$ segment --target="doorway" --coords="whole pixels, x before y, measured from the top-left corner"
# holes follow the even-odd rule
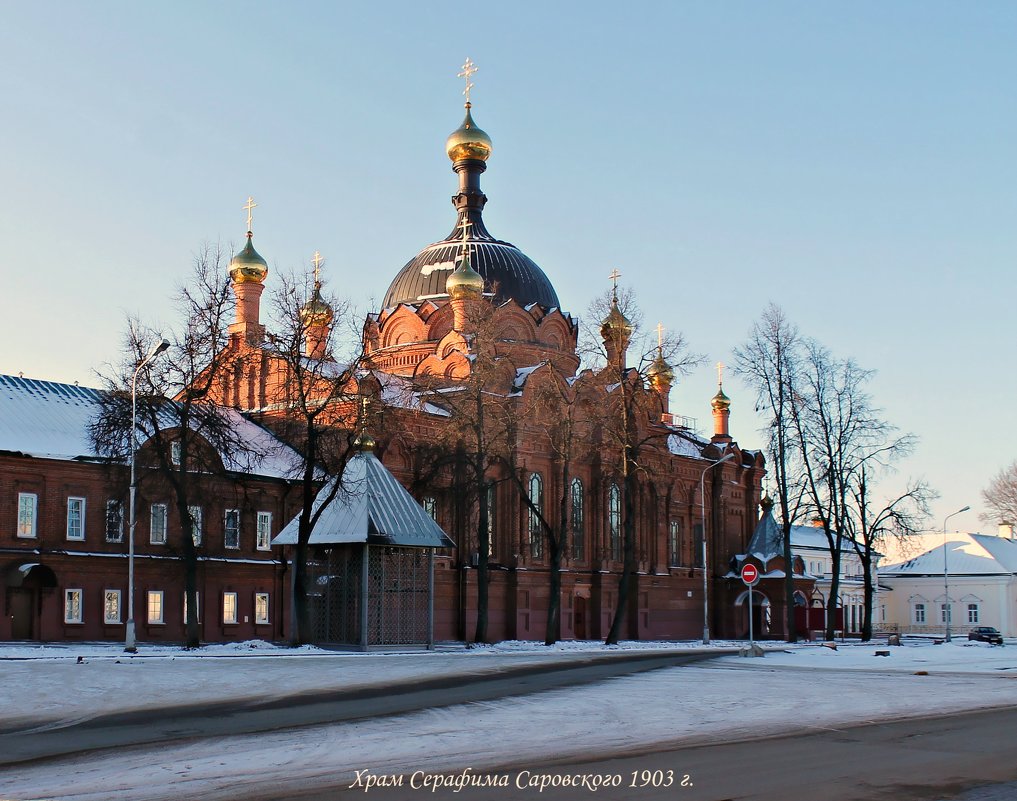
[[[8,606],[11,619],[11,639],[16,640],[28,640],[35,639],[34,631],[36,602],[36,591],[32,589],[18,588],[9,589]]]

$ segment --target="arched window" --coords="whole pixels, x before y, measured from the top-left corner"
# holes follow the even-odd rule
[[[531,556],[536,559],[542,558],[543,546],[543,531],[538,514],[543,516],[543,502],[542,479],[539,473],[532,473],[529,482],[529,498],[530,502],[529,513],[529,535]]]
[[[676,520],[672,520],[669,525],[668,548],[668,566],[675,567],[680,565],[680,548],[681,544],[680,533],[680,521]]]
[[[574,478],[571,484],[571,519],[572,541],[572,555],[574,560],[585,560],[584,512],[584,491],[582,481],[578,478]]]
[[[488,543],[488,554],[489,558],[494,556],[495,548],[497,507],[495,485],[492,483],[487,486],[486,492],[487,498],[488,519],[487,523]]]
[[[616,484],[611,484],[609,492],[608,516],[610,548],[611,558],[615,560],[622,560],[621,504],[620,490]]]
[[[427,495],[422,499],[421,504],[426,513],[434,520],[436,521],[436,500],[434,496]]]

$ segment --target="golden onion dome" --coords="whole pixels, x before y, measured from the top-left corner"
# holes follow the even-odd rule
[[[774,502],[766,492],[761,499],[759,504],[764,513],[769,513],[774,506]]]
[[[673,384],[675,376],[674,370],[663,357],[662,352],[658,349],[658,353],[648,369],[648,376],[651,382],[655,384]]]
[[[263,283],[268,274],[268,268],[266,260],[257,253],[252,244],[252,234],[249,230],[247,234],[247,242],[244,248],[231,259],[228,268],[231,279],[236,283]]]
[[[376,440],[368,433],[366,429],[362,429],[354,441],[353,445],[355,449],[362,452],[373,451],[376,447]]]
[[[713,398],[711,402],[712,408],[716,411],[729,409],[731,405],[731,400],[725,394],[723,391],[722,386],[719,386],[717,394]]]
[[[616,298],[612,300],[612,305],[608,314],[602,322],[600,330],[601,334],[604,339],[613,339],[617,337],[627,338],[631,336],[634,330],[631,322],[622,312],[618,306]]]
[[[492,142],[489,136],[474,123],[470,112],[471,104],[467,103],[465,117],[462,125],[450,134],[446,142],[446,151],[449,158],[454,162],[469,159],[485,161],[489,158],[492,150]]]
[[[471,267],[468,253],[465,253],[463,259],[457,267],[449,276],[446,281],[446,291],[452,299],[457,299],[470,296],[478,297],[482,295],[485,282],[483,277]]]
[[[321,282],[316,281],[314,285],[314,291],[311,299],[301,307],[299,312],[301,321],[308,326],[330,325],[334,317],[334,312],[331,306],[320,297]]]

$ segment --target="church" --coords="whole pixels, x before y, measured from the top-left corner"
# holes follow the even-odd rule
[[[559,592],[561,638],[604,639],[613,620],[624,563],[624,517],[634,516],[629,601],[621,636],[642,639],[677,639],[742,636],[748,628],[743,586],[729,576],[731,559],[744,553],[757,523],[764,463],[761,452],[741,449],[729,432],[730,402],[721,385],[712,400],[713,432],[707,439],[690,428],[688,418],[670,413],[669,396],[676,375],[661,350],[641,368],[627,364],[633,328],[619,304],[617,294],[600,326],[605,364],[581,371],[578,319],[565,310],[548,275],[516,246],[491,234],[484,221],[487,198],[480,184],[493,150],[492,138],[476,124],[469,96],[471,64],[467,61],[465,119],[446,139],[446,152],[458,185],[452,200],[456,217],[448,235],[424,247],[393,274],[380,309],[364,322],[362,359],[351,394],[369,398],[373,415],[388,422],[375,432],[377,457],[414,495],[456,545],[438,552],[434,573],[434,638],[471,640],[478,612],[478,583],[487,575],[487,640],[544,639],[550,593]],[[219,398],[267,427],[286,415],[287,366],[267,346],[259,308],[269,269],[247,233],[247,244],[230,265],[237,302],[231,342],[236,367],[222,381]],[[429,469],[453,449],[447,431],[465,411],[455,398],[476,380],[499,413],[512,415],[511,434],[501,440],[502,457],[483,460],[481,488],[464,489],[450,470]],[[589,406],[608,408],[623,388],[633,396],[630,435],[640,442],[638,458],[627,463],[639,476],[628,482],[625,452],[607,433],[604,420],[582,426],[581,445],[570,452],[568,470],[562,471],[563,453],[548,422],[539,412],[538,396],[550,386]],[[336,323],[316,279],[314,294],[303,308],[306,359],[328,359],[329,327]],[[554,568],[541,521],[562,533],[559,566]],[[782,621],[781,589],[774,583],[770,620]],[[357,411],[349,402],[336,418],[353,420]]]
[[[731,403],[718,376],[710,436],[698,433],[691,418],[672,412],[669,396],[676,376],[661,344],[649,354],[630,352],[634,330],[616,289],[599,325],[602,358],[591,361],[580,348],[580,321],[562,303],[548,274],[517,247],[487,230],[482,179],[493,153],[492,138],[475,123],[469,93],[472,64],[467,61],[465,118],[446,140],[446,152],[457,182],[449,235],[427,245],[392,274],[381,307],[364,320],[361,352],[354,365],[335,365],[330,346],[337,315],[324,297],[316,263],[314,290],[297,314],[303,327],[299,358],[347,376],[349,390],[333,400],[335,426],[351,433],[369,419],[358,441],[370,443],[368,465],[381,464],[435,522],[424,583],[430,600],[428,640],[512,640],[546,639],[551,599],[558,599],[555,638],[604,640],[613,626],[621,639],[697,639],[745,637],[750,614],[737,567],[746,557],[757,524],[765,466],[762,452],[741,448],[730,432]],[[17,415],[0,428],[0,551],[5,557],[2,638],[123,638],[123,520],[99,510],[120,508],[94,458],[81,449],[50,465],[46,443],[25,441]],[[225,529],[203,542],[203,564],[212,565],[201,622],[204,641],[256,636],[281,640],[290,636],[289,588],[293,540],[275,539],[300,508],[292,475],[266,466],[256,475],[257,501],[247,488],[233,501],[229,473],[217,479],[225,507],[205,514]],[[261,296],[271,281],[267,261],[255,250],[249,198],[247,241],[228,265],[235,301],[235,321],[229,325],[229,358],[214,385],[214,402],[239,412],[237,425],[282,440],[294,412],[288,363],[262,320]],[[143,516],[139,531],[143,602],[159,604],[158,622],[141,633],[167,640],[182,639],[182,583],[161,554],[167,534]],[[783,562],[776,554],[766,559],[753,601],[756,636],[783,636]],[[95,401],[88,390],[7,380],[19,417],[34,415],[38,399],[48,392],[56,409],[66,395],[84,408]],[[64,536],[86,539],[84,523],[72,525],[72,504],[106,535],[100,546],[68,548]],[[314,578],[319,588],[336,579],[327,569]],[[463,481],[463,463],[474,465],[473,482]],[[82,473],[73,488],[64,477],[69,469]],[[316,546],[311,559],[322,565],[326,549]],[[400,577],[388,577],[388,588],[399,591]],[[618,604],[624,576],[626,604]],[[171,518],[159,526],[183,528]],[[237,536],[250,553],[236,551]],[[142,498],[159,509],[160,498]]]

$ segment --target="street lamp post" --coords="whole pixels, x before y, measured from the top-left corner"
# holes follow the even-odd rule
[[[970,510],[970,506],[966,506],[948,515],[944,518],[943,529],[944,570],[944,613],[946,624],[945,642],[951,642],[951,627],[952,607],[949,600],[948,548],[947,547],[946,532],[947,521],[952,517],[956,515]]]
[[[703,644],[708,645],[710,641],[708,601],[708,577],[709,573],[707,557],[707,534],[705,504],[705,474],[714,467],[733,458],[733,452],[713,462],[701,471],[700,484],[702,531],[703,582],[704,594],[703,608],[704,612]]]
[[[148,364],[169,347],[170,343],[162,338],[152,349],[144,360],[136,368],[132,377],[131,387],[132,407],[130,449],[129,526],[129,552],[128,601],[125,642],[125,652],[132,653],[137,652],[134,613],[134,566],[136,515],[136,472],[135,468],[137,439],[136,382],[141,369]]]

